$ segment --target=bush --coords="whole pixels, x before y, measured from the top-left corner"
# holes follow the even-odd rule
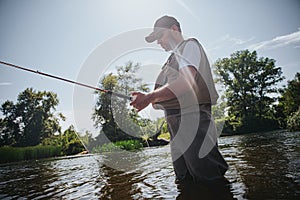
[[[100,147],[94,147],[92,151],[94,153],[106,152],[110,152],[118,150],[137,150],[142,148],[143,146],[143,145],[140,141],[136,140],[126,140],[122,141],[118,141],[113,143],[108,143],[104,144]]]
[[[82,144],[79,140],[74,140],[65,145],[63,152],[64,155],[72,155],[80,153],[85,150],[85,149]]]
[[[289,130],[290,131],[300,131],[300,106],[298,110],[298,111],[289,116],[287,120],[287,127]]]
[[[128,140],[124,141],[120,141],[116,142],[115,143],[116,146],[122,148],[120,149],[129,150],[135,150],[140,149],[144,146],[143,145],[140,141],[136,140]]]

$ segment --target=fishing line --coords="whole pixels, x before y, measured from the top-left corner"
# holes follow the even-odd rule
[[[132,97],[123,94],[117,93],[112,91],[99,88],[82,83],[67,79],[57,76],[35,70],[28,68],[23,67],[6,62],[0,61],[0,64],[10,67],[22,70],[33,73],[43,76],[47,76],[48,77],[66,82],[73,84],[74,84],[91,89],[102,92],[107,93],[111,95],[118,96],[116,97],[122,98],[128,100],[132,100]]]

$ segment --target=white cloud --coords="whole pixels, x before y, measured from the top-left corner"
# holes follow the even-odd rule
[[[0,86],[5,86],[12,85],[12,83],[10,82],[2,82],[1,81]]]
[[[221,49],[228,49],[228,47],[232,47],[244,45],[247,43],[248,43],[253,40],[254,40],[254,37],[248,38],[244,38],[229,36],[231,35],[227,34],[225,35],[214,42],[208,47],[208,51],[215,51]]]
[[[285,35],[276,37],[268,41],[265,41],[251,45],[247,48],[251,50],[268,49],[274,49],[290,45],[295,45],[294,49],[295,48],[299,48],[300,42],[300,29],[299,27],[298,31]]]
[[[231,37],[227,36],[226,40],[230,42],[234,45],[242,45],[251,41],[255,38],[253,37],[252,37],[248,39],[243,39],[235,37]]]

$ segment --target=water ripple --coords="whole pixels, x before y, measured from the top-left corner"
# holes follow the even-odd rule
[[[185,192],[187,188],[182,188],[174,183],[175,177],[172,165],[169,146],[146,148],[141,151],[130,153],[130,156],[119,155],[120,159],[117,163],[125,169],[115,169],[107,163],[112,155],[108,154],[99,155],[66,157],[62,158],[8,164],[0,166],[0,199],[122,199],[190,199],[192,193],[199,192],[202,197],[209,191],[201,186]],[[300,133],[277,132],[279,133],[254,134],[219,138],[220,150],[230,167],[225,176],[230,183],[230,194],[227,199],[299,199],[300,189]]]

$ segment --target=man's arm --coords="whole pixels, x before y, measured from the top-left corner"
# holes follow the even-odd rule
[[[147,94],[142,93],[138,92],[133,92],[132,95],[135,96],[134,100],[132,101],[130,105],[134,106],[137,110],[138,112],[146,107],[151,103],[160,102],[160,101],[164,101],[175,98],[176,96],[180,96],[187,92],[187,91],[192,90],[192,88],[195,83],[195,78],[197,71],[195,67],[193,66],[188,66],[180,69],[179,72],[178,78],[172,82],[167,84],[162,87],[155,90],[154,91]]]

